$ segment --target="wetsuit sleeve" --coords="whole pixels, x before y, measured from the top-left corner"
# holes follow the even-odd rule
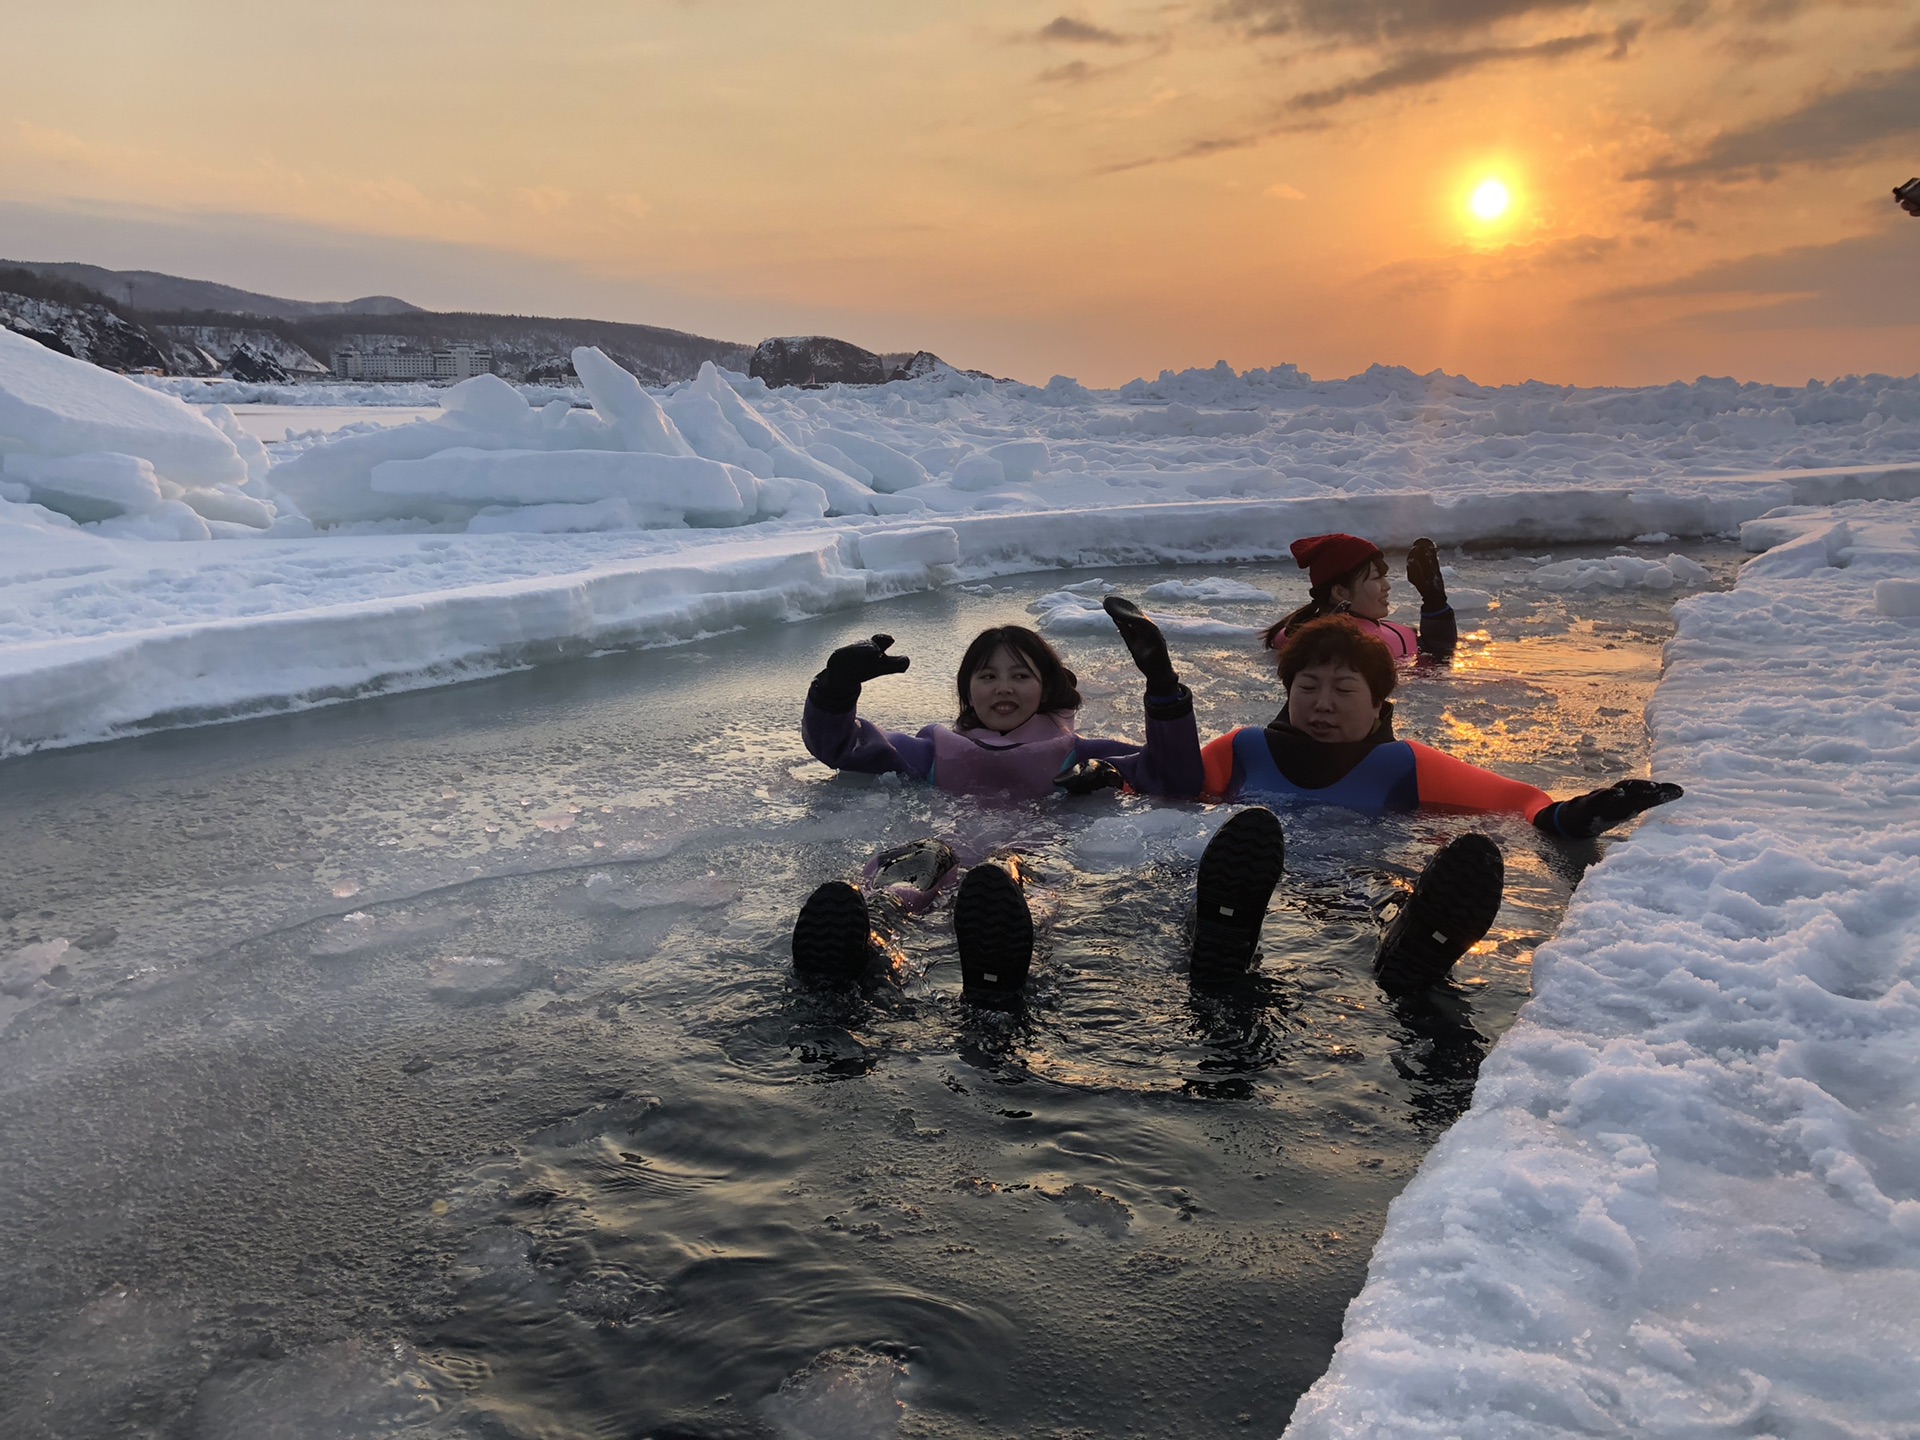
[[[1515,813],[1530,820],[1553,801],[1549,795],[1535,787],[1486,770],[1417,742],[1407,741],[1415,756],[1417,796],[1421,808],[1438,807],[1484,812]]]
[[[803,710],[802,733],[807,749],[816,759],[836,769],[872,774],[902,773],[915,780],[927,780],[933,768],[934,748],[930,737],[883,731],[850,709],[838,714],[824,707],[810,694]]]
[[[1190,691],[1181,685],[1174,695],[1146,697],[1146,744],[1138,747],[1128,742],[1080,737],[1069,765],[1088,759],[1102,759],[1114,765],[1134,791],[1159,796],[1184,798],[1198,795],[1204,786],[1201,757]]]
[[[1235,789],[1235,768],[1234,743],[1239,729],[1210,740],[1201,750],[1204,775],[1204,794],[1211,798],[1229,798]]]
[[[1458,644],[1457,618],[1453,609],[1449,603],[1436,611],[1421,610],[1418,647],[1421,654],[1443,659],[1451,656]]]

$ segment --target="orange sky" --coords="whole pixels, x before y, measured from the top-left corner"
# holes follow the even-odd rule
[[[1500,381],[1643,384],[1711,373],[1790,382],[1856,371],[1920,371],[1920,222],[1900,215],[1886,192],[1920,169],[1920,0],[1675,0],[1587,5],[1555,0],[1220,0],[1162,5],[686,0],[679,3],[317,4],[297,8],[69,3],[7,6],[8,83],[0,96],[0,256],[165,270],[308,299],[391,292],[428,307],[581,314],[665,324],[737,340],[816,329],[884,350],[916,348],[1037,383],[1062,372],[1096,385],[1224,358],[1238,368],[1292,362],[1322,377],[1388,362]],[[1504,178],[1515,204],[1499,224],[1476,224],[1465,200],[1487,175]]]

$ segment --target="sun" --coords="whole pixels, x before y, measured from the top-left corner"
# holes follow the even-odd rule
[[[1505,216],[1513,201],[1508,187],[1501,179],[1490,177],[1483,180],[1473,191],[1467,206],[1475,218],[1483,222],[1493,222]]]

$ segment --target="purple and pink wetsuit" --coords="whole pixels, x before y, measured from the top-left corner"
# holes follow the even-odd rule
[[[831,712],[810,692],[803,712],[801,733],[811,755],[833,768],[871,774],[900,773],[953,793],[1031,799],[1053,792],[1055,779],[1085,760],[1103,760],[1115,767],[1133,790],[1146,794],[1181,797],[1198,795],[1203,787],[1202,764],[1190,693],[1182,686],[1175,695],[1146,697],[1146,744],[1080,736],[1071,727],[1071,712],[1042,712],[1006,735],[992,730],[928,725],[915,735],[882,730],[853,711]]]

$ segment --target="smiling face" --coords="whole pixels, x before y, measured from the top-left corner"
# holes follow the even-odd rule
[[[1288,689],[1288,718],[1294,726],[1317,740],[1329,743],[1365,740],[1378,722],[1384,702],[1374,700],[1366,678],[1358,671],[1342,663],[1330,663],[1299,670]]]
[[[1337,583],[1330,588],[1330,598],[1337,604],[1345,604],[1351,613],[1372,620],[1383,620],[1391,611],[1390,593],[1391,583],[1384,560],[1375,560],[1370,563],[1363,577],[1350,585]]]
[[[983,727],[1005,734],[1019,727],[1037,713],[1043,693],[1042,680],[1031,665],[1008,646],[1000,645],[972,673],[968,686],[968,702]]]

